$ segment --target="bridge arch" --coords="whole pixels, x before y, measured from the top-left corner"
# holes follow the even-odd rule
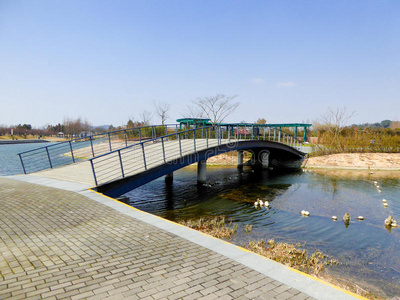
[[[260,163],[262,153],[268,151],[268,164],[275,168],[288,168],[299,167],[305,156],[303,152],[284,144],[272,141],[260,140],[244,140],[242,141],[236,141],[224,144],[213,146],[193,153],[187,154],[154,167],[140,173],[122,178],[97,186],[96,190],[111,197],[117,197],[134,189],[154,180],[197,162],[204,161],[211,157],[233,151],[251,151],[253,154],[252,162],[255,166]]]

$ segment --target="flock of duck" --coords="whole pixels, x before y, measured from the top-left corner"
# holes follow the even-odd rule
[[[254,203],[254,205],[257,209],[257,207],[261,207],[265,206],[267,208],[271,207],[270,206],[269,202],[267,201],[264,202],[258,198]]]
[[[391,215],[384,221],[385,226],[388,227],[398,227],[396,220],[395,221]],[[381,191],[380,186],[379,186],[377,181],[374,181],[374,184],[379,194]],[[385,208],[389,207],[386,199],[382,199],[382,203]]]
[[[390,214],[390,216],[385,220],[385,222],[384,223],[386,227],[400,227]],[[254,203],[254,207],[259,208],[265,206],[265,208],[270,208],[270,205],[268,201],[263,202],[263,201],[258,198],[257,199]],[[343,216],[342,221],[345,223],[346,227],[349,225],[350,221],[351,218],[349,213],[347,213]],[[300,212],[302,216],[308,217],[310,216],[310,212],[305,210],[303,210]],[[379,194],[382,192],[379,185],[377,181],[374,181],[374,184]],[[389,206],[386,199],[382,199],[382,203],[385,208]],[[364,220],[364,216],[359,216],[356,218],[360,221]],[[337,216],[332,216],[332,221],[336,221],[338,220]]]

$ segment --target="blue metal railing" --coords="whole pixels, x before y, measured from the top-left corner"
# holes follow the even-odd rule
[[[146,139],[153,139],[159,136],[163,136],[171,132],[175,132],[179,130],[179,124],[169,124],[167,125],[157,125],[138,127],[120,130],[78,138],[23,152],[18,154],[25,174],[56,167],[76,162],[81,160],[86,159],[121,148],[133,143],[141,142]]]
[[[90,161],[96,186],[142,172],[162,164],[181,158],[186,155],[211,147],[243,140],[255,139],[260,140],[266,140],[280,142],[299,150],[303,143],[292,135],[276,128],[271,128],[252,126],[247,127],[225,126],[209,126],[181,131],[141,142],[122,148],[91,158]]]
[[[162,148],[160,154],[165,162],[170,158],[168,155],[171,151],[171,143],[165,144],[166,141],[178,140],[176,151],[181,156],[185,154],[185,147],[188,147],[186,140],[193,139],[193,144],[192,149],[196,150],[199,145],[208,147],[212,144],[211,141],[232,140],[261,139],[285,143],[293,147],[297,148],[303,144],[290,134],[273,127],[257,126],[256,124],[248,126],[224,126],[211,126],[186,130],[180,129],[180,124],[170,124],[166,125],[158,125],[139,127],[114,131],[66,141],[24,152],[18,154],[25,174],[73,163],[91,158],[98,158],[107,155],[112,155],[116,150],[125,151],[131,147],[141,145],[141,157],[143,164],[146,168],[150,165],[147,156],[149,156],[148,149],[145,147],[151,143],[157,143],[161,142]],[[124,157],[120,151],[121,159],[121,168],[124,177],[132,171],[122,163]],[[95,179],[96,174],[94,170]]]

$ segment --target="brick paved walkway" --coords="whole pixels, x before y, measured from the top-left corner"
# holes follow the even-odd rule
[[[232,259],[169,232],[136,219],[78,193],[4,178],[0,178],[0,299],[120,299],[124,298],[135,299],[313,299],[307,295],[289,286],[260,273]],[[350,299],[348,294],[342,293],[338,299]],[[204,235],[205,239],[216,240]]]

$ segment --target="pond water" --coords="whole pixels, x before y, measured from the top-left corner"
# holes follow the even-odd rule
[[[163,177],[128,193],[132,206],[142,210],[174,221],[201,217],[224,216],[238,226],[238,230],[231,242],[241,246],[251,240],[268,239],[272,238],[279,242],[300,243],[311,253],[318,249],[338,260],[343,264],[328,269],[328,273],[344,281],[349,281],[376,294],[386,297],[400,296],[400,228],[386,229],[383,221],[391,214],[400,224],[400,172],[375,172],[371,175],[368,171],[350,172],[344,171],[328,172],[324,171],[280,173],[275,171],[259,171],[246,168],[241,171],[234,167],[207,167],[207,178],[209,183],[218,183],[208,187],[196,185],[197,171],[195,167],[188,167],[174,173],[173,185],[166,185]],[[22,174],[22,170],[17,153],[46,145],[44,144],[18,144],[16,145],[0,145],[0,175]],[[271,205],[270,209],[254,207],[254,201],[258,198],[269,201]],[[351,215],[351,223],[347,228],[341,220],[346,211]],[[252,233],[246,233],[244,229],[247,224],[253,225]],[[309,210],[310,216],[305,218],[300,214],[301,210]],[[387,199],[388,208],[383,206],[382,199]],[[334,214],[339,218],[335,223],[331,218]],[[376,187],[374,181],[379,183],[381,194]],[[356,219],[360,215],[364,217],[364,222]]]
[[[218,183],[209,187],[197,186],[196,180],[197,174],[196,168],[189,167],[174,173],[173,185],[166,185],[163,179],[159,179],[128,193],[132,206],[147,212],[175,221],[179,220],[223,215],[239,226],[238,230],[231,242],[241,246],[250,240],[267,239],[274,239],[279,242],[301,243],[305,249],[311,252],[318,250],[332,256],[343,264],[328,269],[328,273],[340,279],[344,282],[349,281],[380,296],[391,297],[400,295],[400,228],[386,229],[383,222],[390,214],[400,222],[400,181],[397,174],[393,178],[381,177],[379,173],[375,174],[366,171],[352,172],[337,172],[333,174],[300,171],[287,173],[246,169],[207,167],[207,178],[210,183]],[[254,207],[254,202],[257,198],[270,201],[270,209]],[[347,228],[341,220],[346,212],[350,214],[352,220]],[[244,229],[247,224],[252,224],[252,233],[246,233]],[[308,210],[311,216],[305,217],[300,214],[301,210]],[[383,206],[382,199],[387,199],[388,207]],[[375,186],[374,181],[379,183],[381,194]],[[357,216],[364,216],[364,221],[357,221]],[[338,217],[338,221],[331,220],[334,215]]]
[[[40,147],[45,147],[54,143],[30,143],[28,144],[4,144],[0,145],[0,176],[11,175],[22,174],[23,172],[22,166],[18,155],[17,154],[22,152],[31,150],[36,149]]]

